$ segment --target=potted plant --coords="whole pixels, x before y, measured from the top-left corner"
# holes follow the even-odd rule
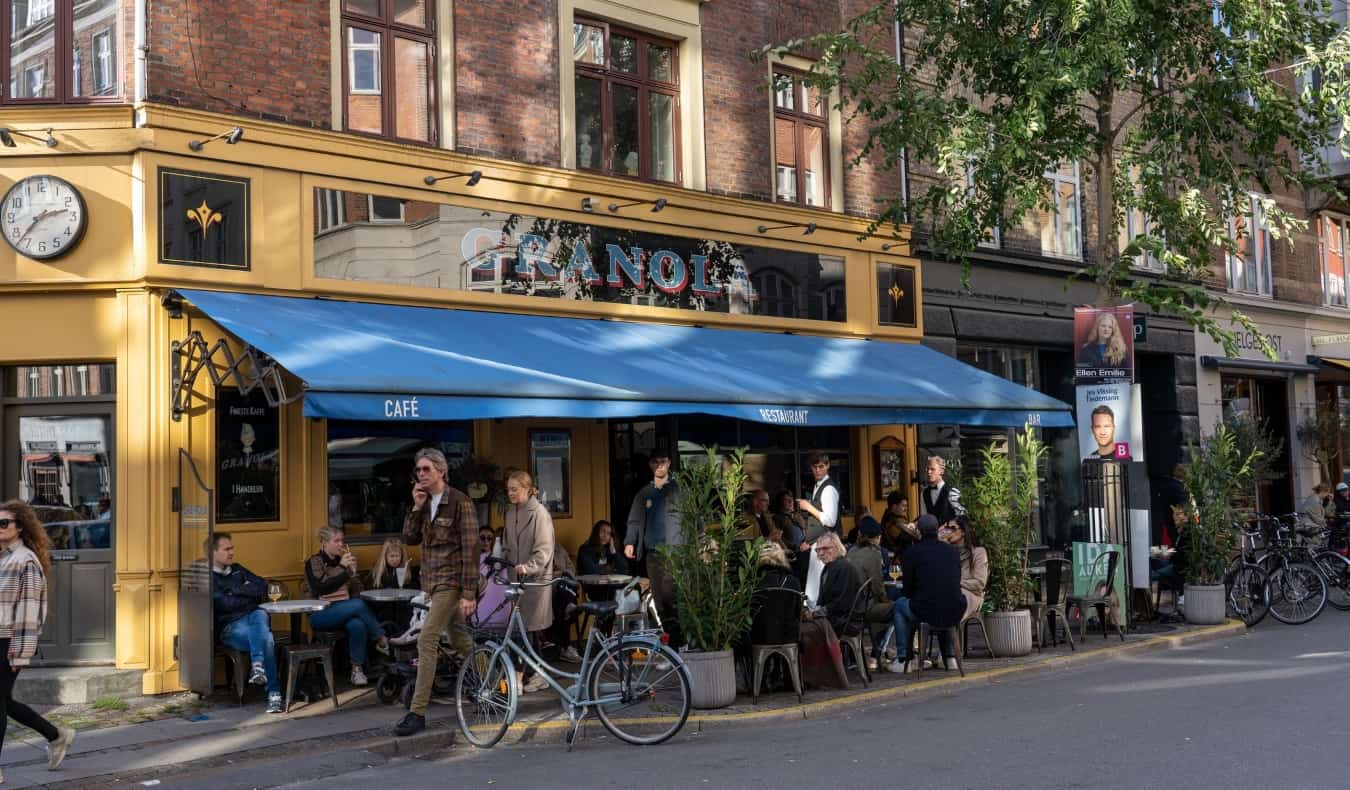
[[[962,492],[961,501],[988,554],[989,574],[986,589],[986,601],[993,611],[984,618],[991,649],[999,656],[1020,656],[1029,654],[1032,648],[1032,625],[1030,612],[1023,607],[1030,584],[1027,548],[1033,537],[1035,507],[1037,500],[1037,469],[1048,450],[1028,425],[1014,435],[1011,442],[995,440],[980,450],[980,474],[961,480],[959,468],[956,475]]]
[[[1182,481],[1190,496],[1181,507],[1183,517],[1177,521],[1182,551],[1186,621],[1196,624],[1215,624],[1223,622],[1226,616],[1226,598],[1223,578],[1239,548],[1237,501],[1246,489],[1264,453],[1259,447],[1243,443],[1238,433],[1220,421],[1211,435],[1188,447],[1189,460],[1182,465]]]
[[[746,482],[742,449],[721,457],[715,448],[708,450],[705,458],[684,464],[674,477],[679,488],[675,508],[680,517],[684,545],[667,545],[656,549],[674,579],[678,620],[690,647],[682,655],[690,676],[693,707],[699,708],[720,708],[733,703],[736,692],[736,676],[732,650],[733,643],[750,629],[753,597],[758,581],[758,553],[764,539],[737,540],[740,519],[738,501]]]

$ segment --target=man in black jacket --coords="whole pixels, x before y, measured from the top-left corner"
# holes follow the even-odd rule
[[[234,549],[230,533],[213,534],[211,550],[213,614],[219,642],[233,649],[249,653],[252,667],[249,682],[255,685],[265,685],[268,696],[267,713],[282,712],[282,698],[275,657],[275,648],[268,615],[258,606],[266,596],[267,584],[263,579],[233,561]]]
[[[916,523],[922,539],[907,551],[902,559],[903,593],[894,603],[893,618],[898,653],[903,647],[906,659],[903,663],[898,659],[890,665],[890,671],[899,673],[911,671],[910,636],[920,621],[936,629],[944,629],[958,626],[965,609],[965,599],[960,588],[961,574],[959,551],[955,547],[938,539],[938,521],[932,514],[924,514]],[[945,667],[954,668],[952,643],[944,632],[939,631],[939,641]]]

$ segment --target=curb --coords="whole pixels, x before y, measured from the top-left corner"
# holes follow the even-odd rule
[[[691,731],[700,733],[749,723],[820,718],[849,708],[904,699],[918,699],[941,693],[951,693],[963,688],[990,684],[1009,679],[1060,670],[1110,660],[1137,652],[1183,648],[1191,645],[1246,634],[1247,628],[1241,621],[1229,620],[1221,624],[1179,634],[1165,634],[1091,651],[1031,661],[1024,664],[966,673],[965,677],[943,677],[936,680],[881,689],[864,690],[821,701],[802,703],[767,710],[720,714],[691,712],[683,732]],[[565,720],[551,719],[538,722],[517,722],[508,729],[499,744],[540,743],[563,743],[569,725]],[[577,740],[598,736],[611,737],[598,721],[589,715],[583,722]]]

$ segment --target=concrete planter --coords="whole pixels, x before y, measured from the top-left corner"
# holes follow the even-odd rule
[[[1033,648],[1031,614],[1027,609],[1010,612],[995,612],[984,615],[989,644],[996,656],[1003,657],[1015,657],[1028,655]]]
[[[1185,619],[1188,623],[1200,625],[1210,625],[1223,623],[1226,618],[1226,589],[1224,585],[1196,585],[1186,584],[1184,588],[1185,601],[1184,610]]]
[[[709,709],[726,707],[734,702],[736,697],[736,673],[732,651],[689,651],[681,654],[689,675],[691,690],[691,703],[694,708]]]

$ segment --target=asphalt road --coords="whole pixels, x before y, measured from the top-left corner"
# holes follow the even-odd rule
[[[486,752],[459,745],[442,759],[399,759],[306,782],[272,774],[276,784],[290,788],[453,787],[689,788],[698,786],[767,789],[844,787],[957,788],[1339,788],[1350,786],[1350,761],[1347,756],[1350,650],[1350,614],[1329,610],[1311,625],[1293,628],[1268,620],[1247,635],[1179,650],[1146,652],[1094,666],[969,687],[946,695],[861,708],[826,718],[787,723],[747,723],[744,728],[684,734],[657,748],[630,747],[607,738],[579,742],[573,754],[556,744],[501,746]]]

